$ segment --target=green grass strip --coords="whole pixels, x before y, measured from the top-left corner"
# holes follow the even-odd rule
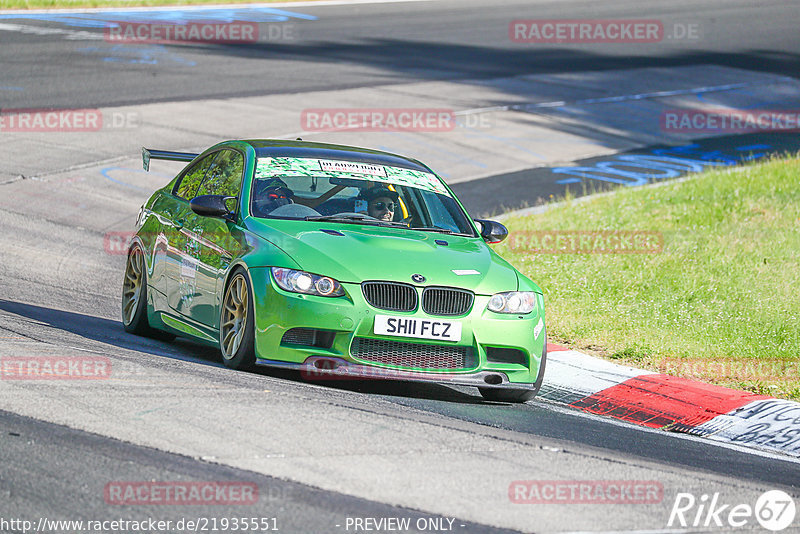
[[[211,4],[238,4],[247,5],[252,4],[241,0],[112,0],[0,0],[0,9],[6,10],[11,9],[27,10],[34,9],[53,9],[104,8],[125,8],[159,6],[183,6]],[[285,2],[294,0],[258,0],[251,3],[266,3]]]
[[[800,400],[800,159],[796,157],[704,173],[683,181],[642,188],[622,188],[609,195],[601,195],[579,200],[569,199],[545,213],[507,219],[511,237],[496,250],[542,286],[546,298],[548,335],[555,341],[626,364],[778,397]],[[638,248],[646,253],[607,253],[637,246],[631,236],[642,231]]]

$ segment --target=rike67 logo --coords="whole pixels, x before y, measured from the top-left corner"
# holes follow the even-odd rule
[[[749,504],[737,504],[725,503],[720,497],[719,493],[701,495],[699,499],[689,493],[678,493],[670,514],[667,526],[721,528],[728,530],[735,528],[753,528],[753,518],[757,521],[762,528],[775,532],[781,531],[791,526],[797,513],[793,497],[780,490],[770,490],[761,495],[753,507]]]

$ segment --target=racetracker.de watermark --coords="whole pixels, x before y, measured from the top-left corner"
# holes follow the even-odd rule
[[[104,237],[103,244],[105,252],[110,255],[125,255],[128,253],[133,237],[136,236],[136,232],[130,231],[115,231],[111,232],[105,232]]]
[[[259,500],[259,489],[257,484],[250,482],[198,481],[182,482],[178,481],[114,481],[106,484],[104,488],[104,498],[106,503],[110,505],[253,505]]]
[[[127,255],[134,237],[139,236],[146,242],[160,239],[160,232],[146,233],[138,233],[134,231],[113,231],[104,233],[103,243],[103,247],[106,253],[110,255]],[[221,254],[232,248],[234,249],[240,246],[239,242],[229,233],[223,232],[204,232],[197,233],[187,230],[183,230],[182,233],[186,238],[195,240],[202,245],[210,248]]]
[[[689,110],[676,109],[663,111],[660,116],[660,127],[663,132],[696,134],[701,133],[720,133],[733,134],[750,133],[771,131],[794,132],[800,131],[800,110],[747,110],[725,109]]]
[[[325,132],[348,131],[371,132],[447,132],[452,131],[464,121],[467,117],[458,117],[453,109],[439,108],[319,108],[303,110],[301,114],[301,129],[310,132]]]
[[[509,38],[514,43],[545,44],[618,43],[624,44],[641,43],[658,43],[664,41],[689,40],[694,41],[700,39],[700,27],[698,23],[673,22],[668,24],[656,19],[640,19],[636,20],[616,19],[529,19],[527,20],[512,20],[509,25]]]
[[[664,240],[662,232],[652,231],[623,231],[557,230],[542,230],[538,231],[520,231],[512,233],[508,238],[507,245],[514,251],[533,254],[650,254],[662,252]]]
[[[259,42],[259,25],[253,22],[235,21],[233,22],[193,22],[185,24],[176,24],[149,22],[121,22],[108,24],[104,31],[104,40],[113,43],[138,44],[144,43],[153,44],[171,44],[185,42],[197,42],[227,44]]]
[[[747,381],[771,383],[782,382],[795,382],[800,376],[800,360],[778,359],[731,358],[717,357],[707,360],[688,360],[672,357],[665,357],[658,362],[659,371],[667,374],[696,377],[712,377],[717,380]]]
[[[516,480],[509,485],[508,492],[509,500],[515,504],[652,504],[662,502],[664,494],[663,486],[659,481],[647,480]]]
[[[95,132],[107,129],[126,129],[137,128],[141,122],[138,112],[115,111],[103,111],[99,109],[41,109],[28,108],[24,109],[0,109],[0,133],[11,132]]]
[[[0,357],[0,379],[5,380],[101,380],[110,378],[112,369],[111,358],[100,356],[42,356],[38,357]]]
[[[446,380],[448,376],[441,374],[441,368],[423,368],[415,370],[398,370],[373,366],[353,364],[342,360],[331,360],[324,357],[315,361],[306,361],[300,372],[302,379],[310,381],[322,381],[329,380],[333,381],[348,380],[399,380],[429,377],[429,373],[436,373],[439,379]],[[454,359],[452,363],[454,368],[458,365]]]

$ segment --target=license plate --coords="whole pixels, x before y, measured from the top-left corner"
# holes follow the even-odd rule
[[[374,334],[428,339],[459,342],[461,340],[462,326],[461,322],[435,319],[430,319],[376,315],[374,323]]]

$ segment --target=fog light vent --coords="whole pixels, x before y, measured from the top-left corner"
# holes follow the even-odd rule
[[[517,364],[527,366],[528,364],[525,353],[522,350],[510,348],[496,347],[486,347],[487,361],[495,363],[502,363]]]
[[[331,349],[335,334],[334,332],[309,328],[293,328],[286,331],[283,336],[281,342],[282,345],[288,345],[309,346],[318,348]]]

